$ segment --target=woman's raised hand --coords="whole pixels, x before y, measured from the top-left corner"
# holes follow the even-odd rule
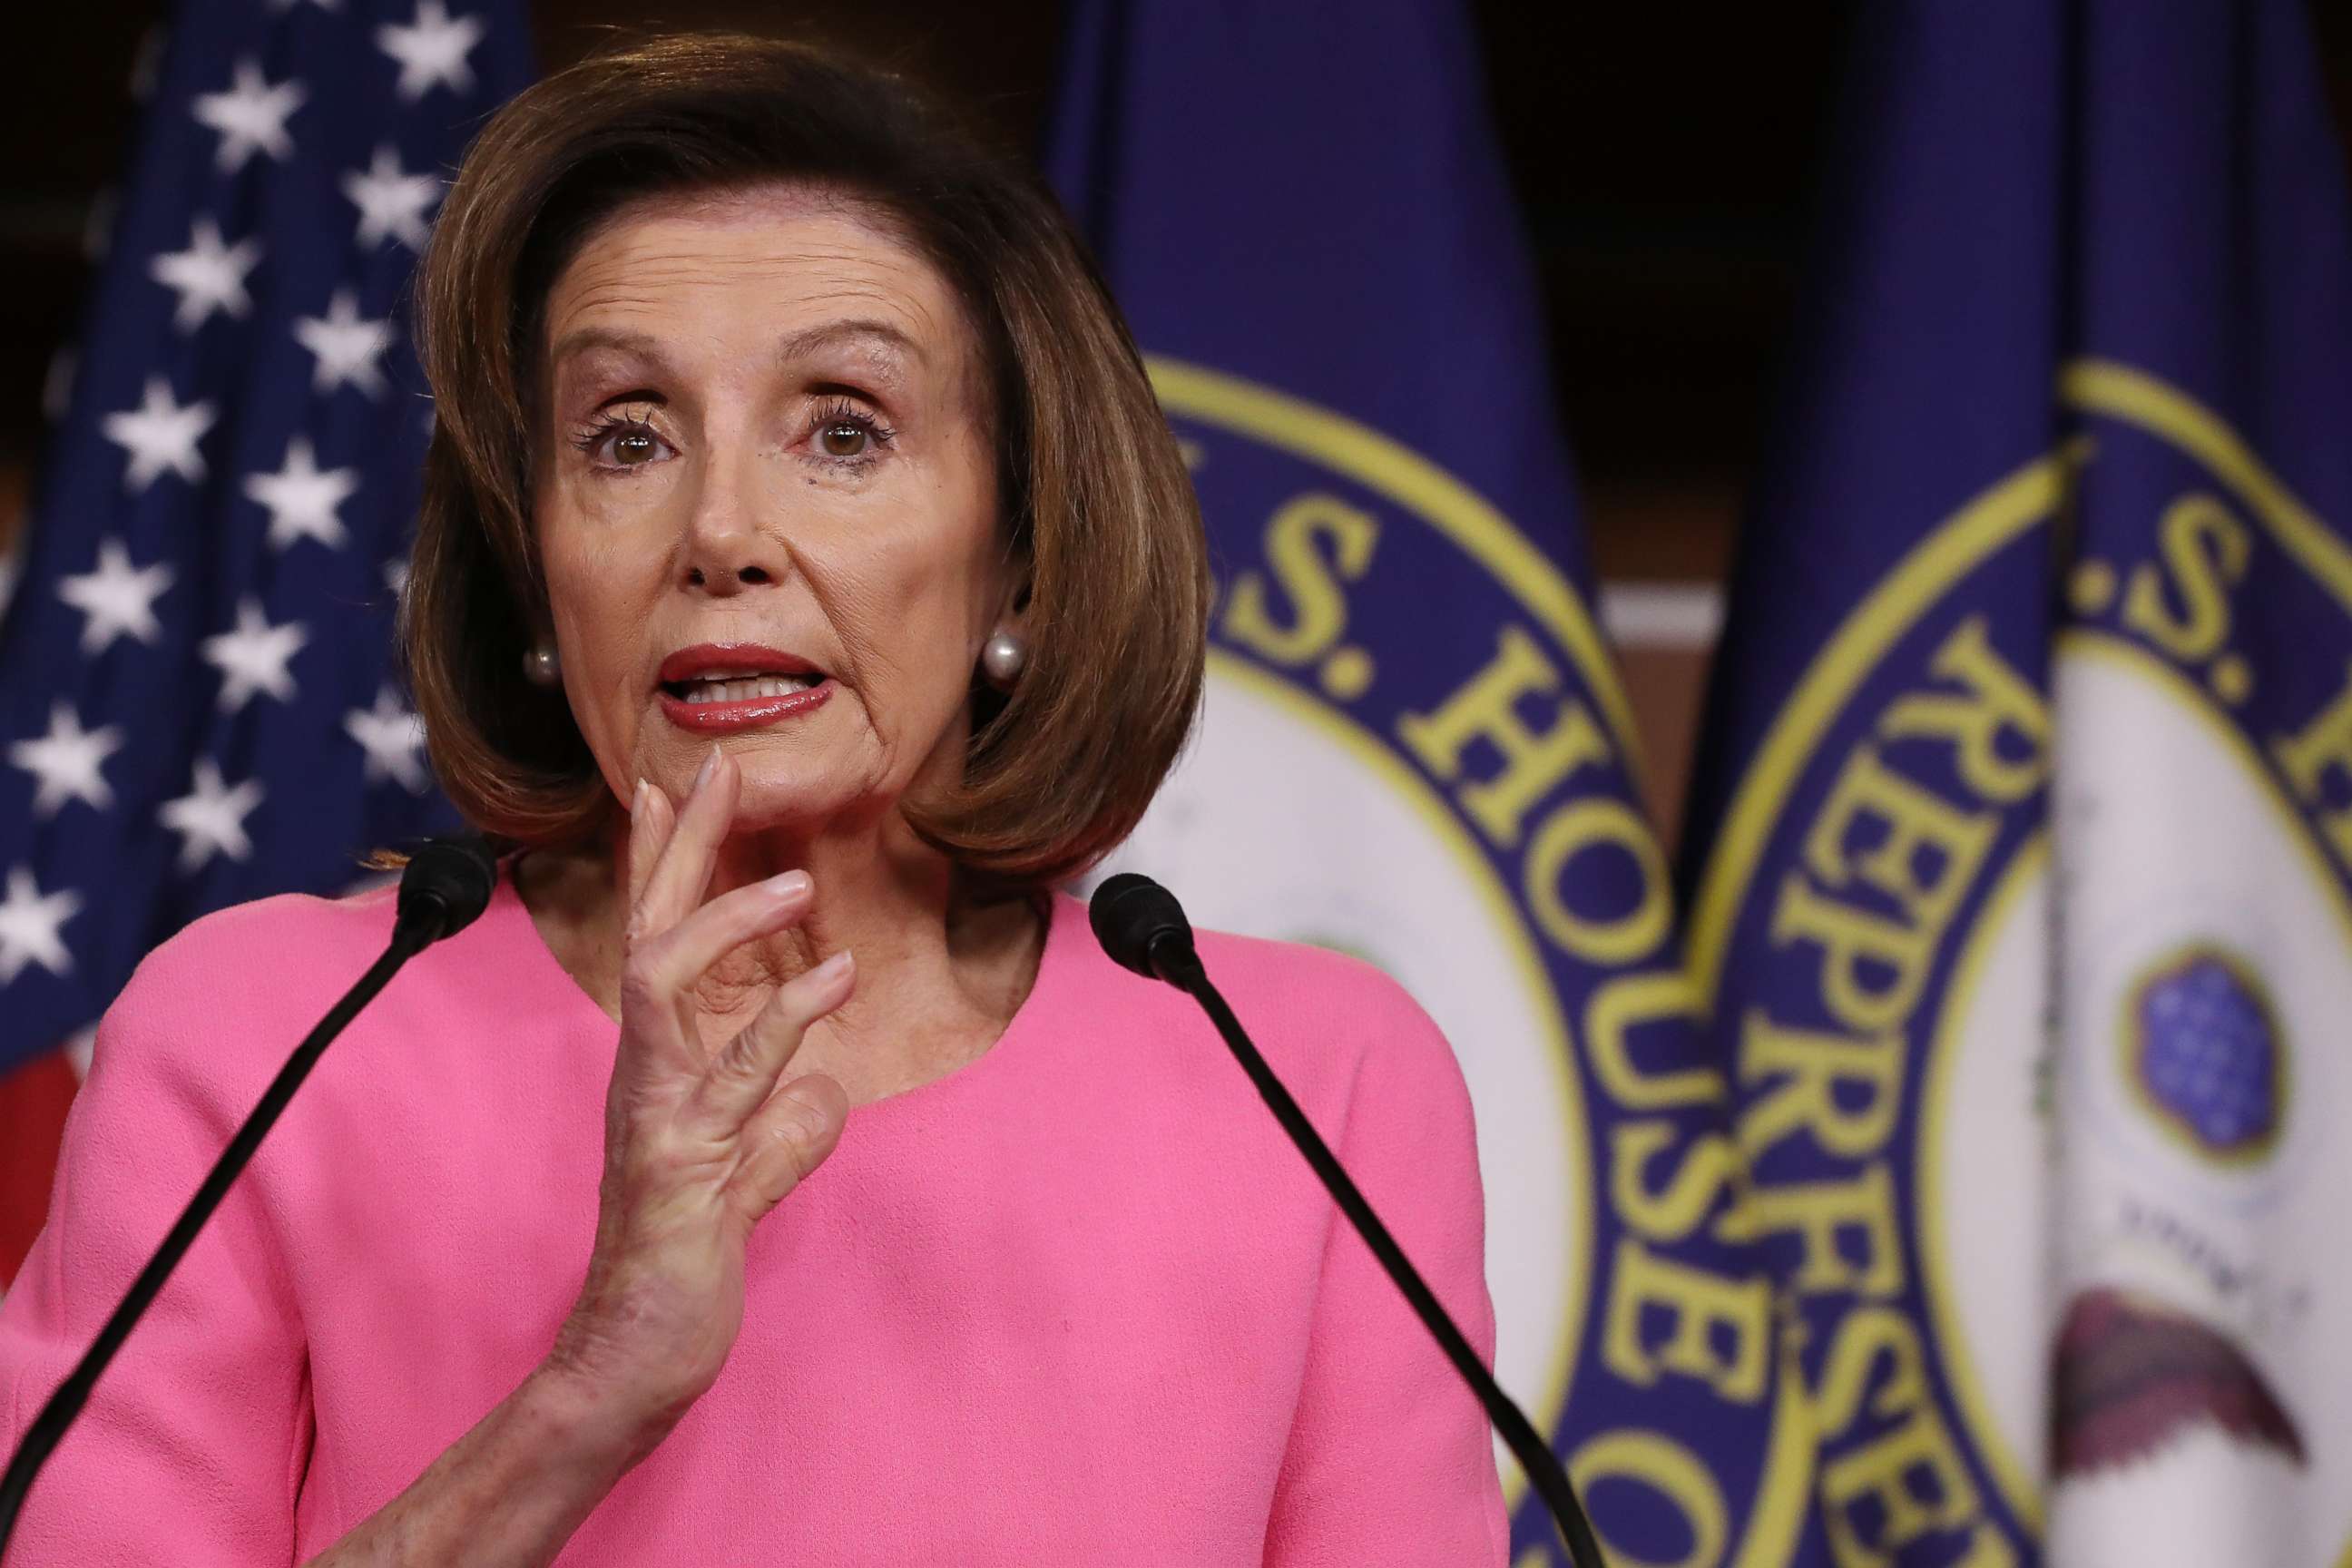
[[[630,900],[621,987],[622,1027],[608,1097],[598,1227],[584,1285],[551,1352],[547,1367],[576,1383],[647,1452],[716,1379],[740,1330],[746,1245],[751,1227],[832,1152],[846,1118],[846,1094],[835,1079],[814,1072],[778,1084],[810,1024],[840,1005],[853,990],[853,965],[846,951],[777,989],[760,1014],[729,1041],[705,1040],[693,994],[701,974],[732,949],[794,924],[811,904],[811,879],[797,870],[703,901],[740,789],[739,768],[715,747],[679,812],[658,788],[640,783],[631,807]]]

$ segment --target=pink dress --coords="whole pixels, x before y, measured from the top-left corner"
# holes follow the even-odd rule
[[[1486,1416],[1187,998],[1116,968],[1095,946],[1080,903],[1056,896],[1035,989],[994,1047],[950,1076],[853,1110],[834,1155],[752,1234],[743,1331],[718,1383],[573,1534],[561,1564],[885,1565],[1497,1568],[1507,1557],[1505,1509]],[[331,1048],[103,1378],[33,1489],[7,1566],[235,1568],[307,1562],[397,1495],[538,1364],[580,1287],[594,1229],[604,1104],[617,1027],[555,961],[507,880],[478,923],[414,962]],[[90,1075],[73,1107],[47,1225],[0,1310],[0,1435],[11,1451],[297,1041],[382,949],[393,922],[390,889],[342,900],[273,897],[204,918],[149,956],[102,1021]],[[1269,1060],[1491,1367],[1496,1327],[1482,1268],[1483,1206],[1470,1100],[1447,1041],[1402,990],[1367,964],[1310,948],[1204,934],[1203,959]]]

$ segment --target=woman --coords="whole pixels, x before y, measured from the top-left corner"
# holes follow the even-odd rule
[[[1113,968],[1057,884],[1094,863],[1131,828],[1182,741],[1200,692],[1208,582],[1190,485],[1130,342],[1048,197],[883,79],[796,47],[700,37],[597,59],[534,87],[488,124],[447,198],[419,279],[419,336],[438,412],[404,635],[437,772],[474,823],[518,847],[483,918],[410,966],[333,1048],[133,1337],[36,1488],[9,1564],[24,1563],[1500,1564],[1507,1524],[1484,1415],[1185,999]],[[391,900],[265,900],[201,920],[151,956],[106,1017],[68,1134],[49,1223],[0,1315],[12,1445],[299,1035],[386,940]],[[1479,1173],[1462,1073],[1427,1017],[1374,970],[1323,952],[1211,935],[1202,954],[1265,1052],[1491,1365]]]

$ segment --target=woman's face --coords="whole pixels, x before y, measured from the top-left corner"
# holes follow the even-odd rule
[[[982,642],[1007,617],[1015,579],[1003,556],[980,350],[952,289],[929,263],[850,204],[804,187],[776,185],[719,195],[651,198],[625,207],[592,232],[550,289],[533,510],[567,699],[608,784],[625,800],[640,775],[681,798],[715,741],[733,753],[743,773],[738,829],[843,823],[882,811],[918,784],[955,779],[967,736],[969,689]]]

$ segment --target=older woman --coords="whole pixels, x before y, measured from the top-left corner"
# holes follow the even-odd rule
[[[488,124],[448,197],[420,279],[420,336],[438,408],[406,611],[406,648],[438,773],[468,817],[514,847],[488,912],[407,969],[329,1055],[109,1373],[33,1493],[10,1564],[416,1563],[1500,1564],[1504,1506],[1484,1416],[1186,1001],[1114,969],[1058,885],[1102,857],[1135,823],[1185,735],[1201,686],[1207,574],[1186,474],[1118,315],[1048,198],[886,80],[794,47],[703,37],[602,58],[533,88]],[[104,1020],[45,1229],[0,1317],[10,1442],[65,1371],[299,1033],[385,941],[391,900],[270,899],[201,920],[150,957]],[[1462,1073],[1426,1016],[1373,970],[1311,949],[1207,936],[1203,956],[1272,1061],[1491,1363],[1479,1177]]]

